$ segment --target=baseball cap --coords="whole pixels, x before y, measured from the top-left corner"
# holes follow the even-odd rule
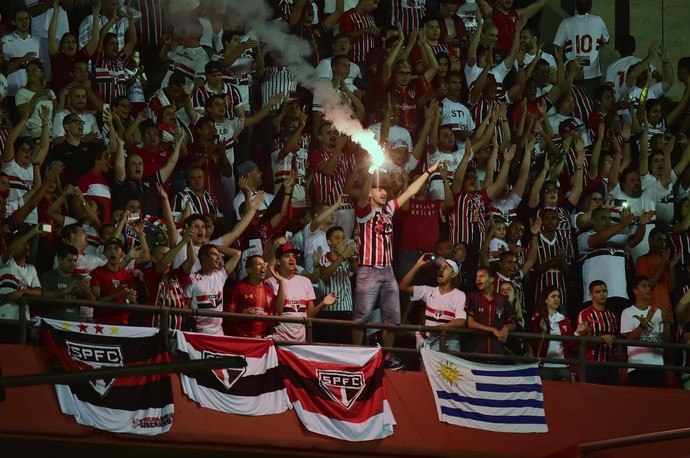
[[[410,151],[410,146],[406,140],[397,138],[393,140],[389,143],[389,147],[392,149],[403,148],[403,147]]]
[[[459,274],[459,268],[458,263],[453,260],[444,258],[445,257],[438,256],[435,261],[437,266],[439,266],[439,267],[444,263],[450,266],[456,274]]]
[[[250,160],[248,160],[243,162],[238,165],[237,170],[238,177],[243,177],[247,175],[253,170],[259,167],[257,165],[254,161]]]
[[[572,131],[579,128],[583,125],[577,119],[573,118],[568,118],[560,123],[558,130],[560,135],[564,135],[564,134]]]
[[[298,255],[300,254],[300,251],[296,248],[294,246],[291,242],[287,242],[277,247],[276,252],[276,258],[279,258],[286,254],[291,253]]]
[[[103,243],[103,249],[105,250],[108,246],[113,245],[115,245],[119,247],[124,251],[124,244],[120,239],[116,238],[112,238],[110,239],[109,239]]]

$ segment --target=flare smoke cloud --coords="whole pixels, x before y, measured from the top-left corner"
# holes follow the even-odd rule
[[[324,100],[323,109],[323,117],[332,123],[340,131],[346,134],[371,154],[374,164],[379,165],[383,162],[383,150],[375,139],[373,132],[364,128],[357,119],[352,119],[350,115],[351,109],[341,101],[340,97],[332,87],[330,82],[317,76],[315,69],[305,58],[312,54],[309,42],[289,33],[286,22],[273,20],[273,9],[263,0],[227,0],[228,13],[237,15],[242,20],[243,24],[257,36],[267,50],[279,56],[284,65],[291,67],[296,80],[300,85],[308,89]]]

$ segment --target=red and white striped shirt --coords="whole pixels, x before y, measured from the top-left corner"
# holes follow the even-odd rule
[[[606,308],[603,312],[598,310],[592,305],[579,313],[577,323],[587,322],[591,332],[590,336],[596,337],[607,334],[616,335],[618,332],[618,322],[614,313]],[[613,361],[613,347],[609,347],[604,343],[599,344],[587,345],[586,359],[590,361]]]
[[[110,103],[116,98],[120,96],[127,95],[127,77],[125,69],[129,65],[130,57],[121,51],[116,58],[110,58],[106,56],[105,52],[101,51],[92,57],[93,73],[97,89],[102,98],[104,103]]]
[[[205,190],[201,198],[187,188],[185,190],[177,193],[175,197],[172,210],[174,215],[180,217],[188,201],[191,205],[192,213],[207,214],[216,215],[218,206],[217,199]]]
[[[456,195],[454,205],[449,215],[448,221],[449,225],[449,237],[453,244],[462,242],[468,245],[472,245],[473,241],[478,240],[476,247],[480,247],[484,239],[486,233],[485,220],[485,207],[490,201],[484,189],[479,192],[469,193],[461,192]]]
[[[137,10],[141,13],[141,18],[136,24],[140,44],[158,46],[162,43],[161,36],[164,32],[163,23],[168,14],[164,7],[168,4],[162,0],[126,0],[125,4]]]
[[[318,170],[322,165],[329,161],[333,154],[322,149],[320,150],[313,150],[309,153],[308,166],[313,174],[313,184],[315,191],[317,204],[333,205],[344,191],[348,176],[353,171],[356,166],[354,156],[344,150],[341,154],[335,169],[331,175],[325,174]],[[349,205],[341,208],[353,208]]]
[[[226,119],[234,119],[236,116],[235,109],[242,106],[243,102],[241,94],[235,86],[227,83],[223,83],[222,88],[219,92],[216,92],[205,83],[196,90],[193,95],[193,109],[202,111],[205,109],[206,101],[213,95],[224,95],[226,100]]]
[[[409,35],[414,29],[420,29],[422,20],[426,14],[426,0],[392,0],[391,17],[391,25],[396,26],[400,24],[405,35]]]
[[[538,257],[537,266],[541,265],[558,256],[564,254],[566,263],[572,262],[574,258],[573,247],[568,238],[565,237],[563,232],[556,231],[554,239],[550,241],[543,233],[539,235],[537,249]],[[538,274],[536,293],[536,298],[547,286],[557,286],[561,293],[565,303],[568,303],[567,284],[563,272],[557,269],[551,269]]]
[[[365,14],[359,13],[355,8],[346,12],[340,19],[340,33],[348,33],[376,26],[374,18],[371,14]],[[350,60],[356,63],[364,62],[369,51],[376,46],[376,36],[369,33],[365,33],[352,40],[352,49],[349,56]]]
[[[398,202],[396,198],[388,202],[384,207],[375,209],[369,204],[362,208],[356,206],[356,221],[359,228],[360,239],[359,254],[360,260],[362,266],[384,267],[391,267],[393,259],[393,226],[392,219],[395,212],[398,208]]]

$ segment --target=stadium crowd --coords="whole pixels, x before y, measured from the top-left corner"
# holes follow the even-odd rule
[[[25,0],[3,6],[0,205],[4,206],[1,235],[0,342],[17,341],[18,300],[25,295],[247,313],[470,328],[488,331],[485,338],[448,338],[448,350],[563,358],[574,356],[574,344],[554,341],[524,342],[509,336],[514,331],[601,337],[601,343],[586,346],[589,360],[684,364],[684,356],[646,347],[616,348],[612,339],[690,342],[688,315],[690,276],[690,144],[685,134],[690,126],[690,59],[653,42],[638,50],[633,36],[618,37],[619,58],[604,69],[599,56],[610,39],[605,22],[592,12],[592,0],[573,0],[576,14],[563,20],[553,38],[541,35],[538,19],[548,0],[514,2],[510,0],[229,0]],[[305,328],[298,324],[173,317],[170,327],[207,333],[304,341]],[[114,325],[159,326],[157,315],[104,308],[32,306],[30,315]],[[362,329],[318,326],[313,338],[320,342],[393,345],[394,332],[366,335]],[[661,371],[634,369],[627,376],[630,384],[660,386],[666,383]],[[618,369],[591,367],[589,382],[618,384]],[[543,377],[570,381],[570,369],[565,364],[544,364]],[[439,347],[438,335],[416,333],[417,346]],[[372,132],[384,156],[366,144],[360,124]],[[680,101],[665,96],[674,84],[684,87]],[[386,368],[401,369],[400,359],[388,354]]]

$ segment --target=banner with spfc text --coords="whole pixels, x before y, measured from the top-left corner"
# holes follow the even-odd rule
[[[348,441],[361,441],[381,439],[392,435],[395,422],[387,399],[381,350],[377,348],[368,348],[329,346],[300,345],[277,347],[280,367],[290,400],[302,423],[309,431]]]
[[[170,375],[149,375],[86,381],[56,386],[57,395],[62,412],[75,417],[76,421],[80,424],[111,432],[119,432],[143,435],[154,435],[167,432],[171,428],[174,410]],[[62,321],[42,318],[41,325],[45,344],[49,353],[60,361],[65,370],[72,371],[155,364],[169,362],[170,358],[158,333],[160,329],[126,326],[116,326]]]

